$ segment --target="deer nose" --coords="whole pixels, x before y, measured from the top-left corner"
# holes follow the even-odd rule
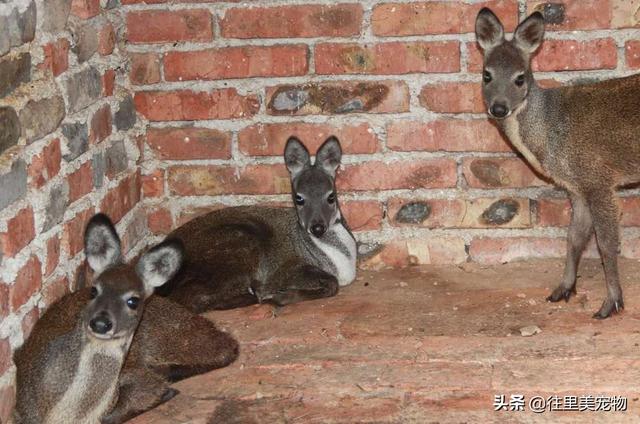
[[[107,316],[103,315],[100,315],[90,320],[89,327],[90,325],[91,330],[97,334],[103,335],[109,332],[113,327],[111,320]]]
[[[505,104],[497,103],[496,103],[491,106],[490,111],[491,115],[498,118],[504,118],[508,113],[508,109]]]
[[[317,237],[321,237],[326,231],[326,227],[322,224],[317,223],[319,224],[315,224],[311,227],[311,231],[313,235]]]

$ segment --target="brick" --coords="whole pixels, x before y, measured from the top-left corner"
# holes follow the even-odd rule
[[[43,286],[42,293],[43,309],[46,310],[53,304],[62,298],[62,297],[70,292],[69,288],[69,284],[68,280],[66,276],[59,276],[61,277],[52,278],[46,281]]]
[[[640,28],[640,3],[636,0],[608,0],[611,4],[612,13],[611,28]]]
[[[50,190],[48,196],[47,203],[45,207],[45,221],[43,225],[42,232],[46,232],[62,221],[65,212],[69,204],[69,183],[65,180],[53,186]]]
[[[255,124],[240,131],[238,135],[238,145],[241,152],[251,156],[278,156],[283,155],[286,142],[290,136],[297,136],[313,154],[329,136],[336,136],[340,141],[343,153],[350,154],[357,154],[374,153],[379,151],[379,141],[374,131],[368,123],[339,126],[299,122],[292,123],[272,124]]]
[[[80,25],[74,32],[74,45],[72,50],[76,55],[79,63],[83,63],[89,60],[98,51],[99,45],[99,32],[93,23],[85,23]]]
[[[184,128],[149,128],[147,132],[147,143],[156,153],[159,158],[173,160],[208,159],[231,159],[231,134],[213,129],[186,127]]]
[[[356,4],[321,5],[303,5],[268,7],[232,8],[226,11],[224,18],[220,23],[222,36],[228,38],[297,38],[320,37],[346,37],[360,34],[363,16],[363,8]]]
[[[443,83],[429,84],[424,86],[421,91],[419,99],[422,106],[434,112],[445,113],[481,113],[485,111],[481,85],[480,83],[470,82],[441,82]]]
[[[79,169],[68,175],[69,189],[69,202],[72,203],[91,192],[93,188],[93,181],[92,164],[90,160],[81,165]]]
[[[133,99],[129,94],[123,100],[119,102],[117,111],[114,115],[114,122],[116,127],[119,131],[128,130],[134,127],[137,121],[135,106]]]
[[[114,69],[110,69],[105,71],[102,77],[103,94],[107,97],[114,95],[115,82],[115,78],[116,74]]]
[[[93,184],[95,188],[99,188],[103,186],[105,178],[107,165],[104,151],[99,151],[94,153],[92,158],[93,180]]]
[[[474,25],[477,14],[482,7],[490,7],[503,23],[507,31],[512,31],[517,26],[518,12],[518,5],[516,0],[499,0],[468,4],[457,2],[436,1],[430,2],[395,3],[386,3],[374,6],[371,19],[373,34],[380,36],[395,36],[440,34],[444,33],[453,34],[474,32]]]
[[[532,70],[537,71],[589,70],[598,69],[615,69],[617,65],[617,48],[614,40],[610,38],[602,38],[600,39],[586,41],[566,40],[545,40],[542,45],[539,52],[534,58],[532,62]]]
[[[384,214],[382,204],[376,201],[347,201],[340,204],[343,216],[351,230],[355,232],[376,230],[380,229]]]
[[[0,97],[4,97],[13,92],[20,84],[31,81],[31,55],[28,53],[22,53],[22,54],[0,58]]]
[[[131,63],[131,70],[129,76],[131,83],[135,85],[153,84],[154,83],[160,82],[161,78],[160,71],[160,60],[158,55],[153,53],[132,53],[129,55]]]
[[[428,160],[414,160],[396,161],[387,163],[379,161],[370,161],[363,163],[345,165],[337,179],[338,190],[351,191],[431,188],[438,188],[455,187],[457,179],[455,161],[448,159],[430,159]]]
[[[468,158],[463,161],[463,174],[469,186],[473,188],[515,188],[545,185],[545,182],[539,179],[527,165],[524,161],[516,158],[478,158],[476,159]]]
[[[11,366],[11,346],[8,338],[0,339],[0,375],[4,375]]]
[[[14,284],[10,288],[10,295],[11,311],[14,312],[24,305],[31,297],[39,291],[42,283],[41,264],[38,258],[34,255],[32,255],[18,272]]]
[[[69,66],[69,56],[70,44],[68,40],[63,38],[47,44],[43,46],[44,58],[43,65],[45,69],[48,69],[52,72],[53,76],[58,76],[66,71]]]
[[[9,286],[0,279],[0,319],[3,319],[9,315],[10,311],[9,291]]]
[[[62,245],[69,256],[71,258],[75,257],[78,253],[82,251],[84,247],[84,232],[86,224],[94,214],[94,208],[92,207],[78,213],[71,219],[64,224],[62,239]]]
[[[170,81],[193,80],[209,80],[256,77],[277,77],[305,75],[308,71],[308,48],[304,45],[283,45],[281,46],[254,46],[232,47],[199,51],[173,52],[165,54],[164,60],[165,80]]]
[[[453,152],[464,151],[497,152],[508,152],[512,150],[496,127],[486,120],[463,120],[443,119],[429,122],[405,121],[396,121],[389,124],[387,128],[387,147],[393,150],[402,151],[449,151]]]
[[[9,422],[15,403],[15,390],[13,386],[5,386],[0,389],[0,419],[3,422]]]
[[[64,154],[64,159],[68,162],[72,161],[87,151],[89,143],[88,126],[85,122],[75,122],[77,123],[62,124],[61,130],[67,141],[65,150],[69,153]]]
[[[472,261],[485,264],[489,264],[506,263],[520,260],[536,258],[563,257],[565,253],[566,247],[566,242],[565,238],[540,238],[536,237],[528,238],[515,237],[513,238],[478,238],[471,241],[469,254]]]
[[[0,154],[11,147],[17,144],[21,134],[21,127],[19,118],[14,108],[7,106],[5,107],[0,107]]]
[[[98,48],[97,50],[100,55],[105,56],[112,54],[114,50],[116,42],[116,37],[114,29],[112,23],[106,23],[100,30],[98,36]]]
[[[125,178],[113,189],[104,197],[100,204],[100,210],[109,216],[115,224],[118,222],[140,201],[140,180],[137,173]]]
[[[242,96],[233,88],[204,92],[197,92],[188,90],[170,91],[149,91],[137,92],[134,99],[137,111],[151,121],[194,120],[222,119],[245,118],[255,115],[259,109],[259,99],[254,95]]]
[[[106,104],[99,108],[94,114],[91,119],[89,138],[89,142],[93,144],[99,143],[111,135],[112,131],[112,118],[110,105]]]
[[[29,312],[24,315],[21,322],[21,326],[24,340],[28,338],[35,324],[40,316],[38,307],[34,306]]]
[[[141,175],[141,184],[142,194],[144,198],[153,198],[162,196],[164,193],[164,177],[165,173],[164,170],[156,169],[150,175]]]
[[[102,93],[102,76],[98,70],[93,67],[90,67],[76,73],[68,78],[65,83],[70,112],[76,112],[81,110],[92,104],[99,99]]]
[[[528,0],[526,4],[528,15],[536,11],[541,12],[545,18],[545,23],[549,31],[558,30],[575,30],[606,29],[610,27],[612,18],[612,14],[611,5],[609,0],[565,0],[561,2],[532,0]]]
[[[28,143],[32,142],[47,135],[56,130],[65,116],[65,103],[61,96],[53,96],[55,97],[38,100],[30,100],[20,112],[19,116],[22,128],[22,136],[26,138]]]
[[[464,239],[457,237],[432,237],[428,238],[411,238],[394,240],[386,244],[375,254],[364,261],[360,266],[366,269],[378,269],[382,266],[397,268],[403,268],[412,265],[442,265],[461,264],[467,260]]]
[[[168,169],[168,186],[171,194],[184,196],[201,195],[242,194],[282,194],[290,192],[290,179],[285,167],[280,164],[276,165],[249,165],[243,168],[239,168],[228,166],[173,166]]]
[[[105,173],[111,181],[118,175],[128,169],[129,158],[123,140],[113,141],[111,146],[106,149],[105,154]]]
[[[298,85],[284,85],[267,88],[267,113],[274,115],[342,114],[366,112],[377,113],[397,113],[409,111],[409,93],[408,86],[403,81],[379,81],[371,82],[343,81],[341,82],[311,83]]]
[[[0,185],[3,189],[0,192],[0,210],[2,210],[17,200],[23,198],[26,193],[27,187],[27,169],[24,160],[20,159],[13,162],[10,169],[0,171]]]
[[[372,45],[362,45],[351,43],[338,43],[318,44],[315,49],[315,58],[316,74],[380,74],[385,75],[415,73],[451,73],[460,71],[460,50],[458,41],[438,41],[436,42],[396,42],[380,43]]]
[[[134,211],[131,219],[129,219],[126,226],[122,232],[122,250],[126,256],[131,250],[148,236],[149,232],[147,221],[147,212],[141,208]]]
[[[71,6],[71,14],[72,14],[83,19],[88,19],[98,15],[100,12],[100,0],[73,0]]]
[[[57,33],[62,31],[65,29],[70,12],[72,0],[48,0],[42,3],[42,10],[38,10],[38,15],[42,16],[42,30],[46,32]]]
[[[211,14],[208,10],[200,9],[190,9],[188,10],[177,10],[165,11],[161,10],[131,11],[126,16],[127,40],[131,43],[159,43],[189,41],[195,42],[209,41],[213,40],[213,27]]]
[[[632,40],[625,43],[625,56],[626,60],[627,68],[632,69],[640,69],[640,41]]]
[[[31,179],[31,184],[37,188],[40,188],[47,182],[58,174],[60,170],[61,154],[60,139],[54,139],[42,149],[41,153],[33,157],[29,166],[28,172]]]
[[[44,276],[48,277],[54,272],[58,265],[60,256],[60,238],[58,235],[54,235],[47,241],[46,246],[46,259]]]
[[[571,217],[571,209],[570,202],[565,199],[541,199],[536,202],[537,225],[543,227],[560,227],[569,225]]]
[[[618,201],[619,208],[621,212],[620,222],[622,226],[635,227],[640,227],[640,198],[636,197],[620,197]]]
[[[173,219],[170,211],[164,208],[158,207],[160,208],[155,208],[150,211],[147,218],[147,224],[150,231],[154,234],[168,234],[173,228]]]
[[[10,218],[7,222],[7,232],[0,233],[0,246],[4,256],[13,257],[31,242],[35,237],[34,215],[31,206],[18,211],[14,217]]]

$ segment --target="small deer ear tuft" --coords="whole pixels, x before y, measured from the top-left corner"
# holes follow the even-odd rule
[[[543,40],[545,30],[544,25],[544,16],[539,12],[535,12],[518,25],[514,34],[514,39],[517,46],[522,50],[529,54],[531,54],[537,50],[541,44]]]
[[[334,136],[332,136],[327,139],[317,151],[315,163],[316,166],[321,166],[329,175],[334,176],[341,162],[342,152],[339,140]]]
[[[107,215],[99,213],[93,216],[87,224],[84,236],[85,253],[88,263],[92,270],[98,274],[121,261],[121,243],[113,224]]]
[[[475,26],[476,39],[481,48],[486,51],[490,50],[500,44],[504,41],[504,28],[498,17],[488,8],[482,8],[478,14],[476,19]]]
[[[307,149],[297,137],[290,137],[286,144],[284,155],[285,163],[291,175],[291,178],[296,178],[300,173],[302,171],[310,166],[310,155]]]
[[[140,258],[136,266],[136,272],[143,282],[148,296],[152,293],[154,289],[164,284],[174,277],[183,263],[184,249],[182,242],[176,239],[169,239],[159,244],[148,251]]]

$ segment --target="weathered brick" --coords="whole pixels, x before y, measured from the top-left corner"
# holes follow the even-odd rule
[[[524,161],[516,158],[468,158],[463,161],[463,173],[466,180],[470,187],[477,188],[513,188],[545,185],[545,182],[539,179],[527,165]]]
[[[191,120],[228,119],[248,117],[253,116],[259,109],[259,101],[255,95],[242,96],[233,88],[205,92],[196,92],[188,90],[172,91],[149,91],[137,92],[134,99],[137,111],[151,121]]]
[[[54,139],[43,148],[41,153],[33,157],[29,166],[28,171],[33,186],[39,188],[58,174],[60,170],[61,158],[61,154],[60,139]]]
[[[457,179],[455,161],[448,159],[430,159],[428,160],[415,160],[395,161],[387,163],[379,161],[370,161],[363,163],[345,165],[343,170],[339,174],[337,181],[338,190],[354,191],[401,189],[438,188],[455,187]]]
[[[168,169],[168,186],[171,193],[177,195],[189,196],[196,195],[245,194],[282,194],[290,191],[290,179],[285,167],[281,165],[250,165],[243,168],[238,168],[230,166],[220,166],[210,165],[208,166],[173,166]]]
[[[56,234],[49,239],[46,244],[46,257],[44,277],[48,277],[54,272],[58,265],[60,256],[60,237]]]
[[[496,127],[486,120],[462,120],[444,119],[429,122],[407,121],[396,121],[389,124],[387,128],[387,145],[391,150],[406,151],[470,151],[493,152],[507,152],[511,149]]]
[[[38,100],[30,100],[20,112],[20,120],[22,128],[22,136],[26,138],[28,143],[32,142],[47,135],[56,130],[65,116],[65,105],[62,96],[54,96],[54,97]]]
[[[114,50],[116,42],[116,35],[112,24],[109,22],[104,25],[100,30],[98,34],[98,46],[97,50],[100,55],[105,56],[112,54]]]
[[[54,42],[49,43],[43,46],[44,58],[43,65],[45,69],[49,69],[54,76],[58,76],[67,70],[69,66],[69,59],[68,61],[70,46],[70,42],[66,39],[62,38]]]
[[[90,160],[81,165],[79,169],[68,175],[69,189],[69,202],[72,203],[93,190],[93,181],[92,164]]]
[[[0,419],[3,422],[9,422],[15,403],[15,390],[13,386],[5,386],[0,389]]]
[[[168,234],[173,228],[173,219],[170,211],[161,207],[150,209],[147,219],[147,224],[150,231],[155,234]]]
[[[556,30],[569,30],[606,29],[610,27],[612,16],[611,3],[607,0],[564,0],[561,2],[550,1],[528,0],[526,4],[527,10],[527,15],[536,11],[541,12],[545,18],[545,23],[549,31]]]
[[[42,295],[42,300],[44,305],[43,309],[47,309],[54,303],[70,292],[69,288],[69,284],[68,280],[66,276],[60,276],[48,280],[43,284]]]
[[[110,104],[104,105],[95,112],[91,119],[89,138],[90,143],[95,144],[99,143],[111,135],[112,131],[112,118]]]
[[[66,147],[67,145],[67,153],[63,156],[65,160],[69,162],[75,159],[82,154],[87,151],[89,143],[88,127],[86,123],[76,122],[78,123],[64,124],[62,126],[62,131],[67,140]]]
[[[419,35],[449,33],[455,34],[473,32],[475,19],[479,10],[483,7],[490,7],[498,16],[505,26],[507,31],[512,31],[517,24],[518,14],[518,5],[516,0],[498,0],[470,4],[455,2],[435,1],[431,2],[385,3],[374,6],[373,13],[371,19],[374,35],[386,36]]]
[[[117,129],[121,131],[131,129],[135,124],[137,120],[135,106],[133,99],[129,94],[123,100],[119,102],[118,109],[114,115],[114,122]]]
[[[164,193],[164,178],[165,172],[161,169],[156,169],[150,174],[141,176],[141,188],[143,197],[146,198],[161,197]]]
[[[343,215],[351,230],[355,232],[364,231],[368,231],[380,229],[384,214],[382,204],[376,201],[349,201],[341,203],[341,210]]]
[[[341,114],[362,112],[383,113],[405,112],[409,110],[409,92],[408,87],[403,81],[381,81],[369,82],[343,81],[341,82],[312,83],[297,85],[284,85],[267,88],[267,113],[275,115]]]
[[[114,69],[109,69],[104,72],[102,77],[103,95],[107,97],[114,95],[115,82],[115,78],[116,74]]]
[[[106,167],[107,167],[105,155],[104,151],[99,151],[94,154],[92,158],[93,180],[93,184],[95,188],[99,188],[103,186],[106,173]]]
[[[114,179],[119,174],[128,168],[128,158],[125,146],[123,140],[119,140],[112,143],[110,147],[105,150],[105,172],[109,179]]]
[[[127,40],[131,43],[158,43],[188,41],[209,41],[213,39],[213,26],[211,13],[204,9],[191,9],[187,10],[177,10],[167,11],[161,10],[131,11],[126,16]]]
[[[420,104],[424,107],[434,112],[447,113],[480,113],[485,111],[481,87],[481,83],[465,82],[441,82],[443,83],[429,84],[424,86],[420,94]]]
[[[140,180],[138,174],[136,173],[125,178],[113,189],[104,197],[100,204],[100,210],[105,213],[116,223],[140,201]]]
[[[396,42],[380,43],[372,45],[362,45],[350,43],[339,43],[318,44],[315,49],[315,58],[316,74],[381,74],[432,73],[451,73],[460,71],[460,54],[459,41],[438,41],[436,42]]]
[[[569,224],[571,217],[571,209],[569,201],[565,199],[541,199],[536,202],[536,216],[537,214],[536,225],[543,227],[553,227],[566,226]]]
[[[233,47],[200,51],[174,52],[167,53],[164,57],[165,80],[169,81],[190,80],[212,80],[234,78],[293,76],[304,75],[308,70],[308,47],[303,45],[283,45],[281,46],[255,46]]]
[[[398,268],[402,268],[412,265],[442,265],[461,264],[467,260],[467,255],[465,251],[465,244],[463,239],[458,237],[430,237],[428,238],[418,238],[398,239],[387,243],[376,251],[369,257],[365,261],[360,263],[360,267],[367,269],[378,269],[382,266]]]
[[[612,11],[611,28],[640,28],[640,16],[639,9],[640,5],[637,0],[607,0],[610,2]]]
[[[7,222],[7,231],[0,234],[0,242],[1,250],[6,257],[13,257],[31,242],[35,237],[34,215],[31,207],[27,207],[19,211],[11,218]]]
[[[147,222],[147,212],[141,208],[133,212],[133,217],[128,222],[121,234],[122,245],[122,249],[125,255],[126,255],[149,234]]]
[[[88,19],[98,15],[100,12],[100,0],[73,0],[71,6],[71,14],[79,17],[84,19]]]
[[[0,191],[0,210],[2,210],[17,200],[23,198],[26,193],[27,185],[27,172],[26,163],[20,159],[13,162],[9,170],[4,171],[0,171],[0,187],[3,187]]]
[[[71,258],[75,257],[84,247],[84,232],[86,224],[94,214],[94,208],[92,207],[78,213],[71,219],[64,224],[62,239],[62,245],[67,253]]]
[[[21,321],[21,326],[24,340],[26,340],[29,336],[35,324],[39,318],[39,310],[37,306],[34,306],[29,312],[24,315]]]
[[[93,67],[89,67],[69,77],[65,83],[69,104],[69,108],[71,112],[76,112],[81,110],[94,103],[102,95],[102,77],[99,71]]]
[[[357,4],[318,5],[302,5],[267,7],[235,8],[228,9],[221,23],[222,36],[229,38],[283,38],[316,37],[344,37],[358,35],[361,30],[363,15],[363,8]]]
[[[28,53],[22,53],[16,55],[0,58],[0,97],[6,96],[14,91],[20,84],[31,81],[31,55]]]
[[[540,51],[533,60],[532,67],[534,71],[590,70],[595,69],[615,69],[617,65],[617,48],[614,40],[610,38],[599,39],[586,41],[566,40],[545,40],[542,45]]]
[[[0,319],[3,319],[8,316],[10,312],[9,291],[9,286],[0,279]]]
[[[62,221],[64,213],[69,203],[69,185],[67,181],[64,181],[52,187],[50,191],[45,209],[45,220],[42,231],[45,232],[49,230]]]
[[[625,42],[625,54],[627,67],[631,69],[640,69],[640,41],[634,40]]]
[[[231,134],[213,129],[186,127],[184,128],[149,128],[147,132],[147,144],[156,152],[158,157],[164,159],[186,160],[193,159],[227,159],[231,158]]]
[[[99,44],[98,33],[95,26],[91,23],[80,23],[74,32],[74,45],[72,50],[76,55],[79,63],[83,63],[89,60],[98,50]]]
[[[21,134],[21,128],[18,116],[15,110],[11,107],[7,106],[8,107],[0,107],[0,154],[9,148],[17,144]]]
[[[131,83],[137,85],[151,84],[159,82],[161,80],[160,69],[160,60],[158,55],[153,53],[130,53],[131,69],[129,76]]]
[[[503,263],[534,258],[562,257],[565,253],[566,246],[566,242],[565,238],[539,238],[535,237],[529,238],[515,237],[513,238],[478,238],[471,241],[469,254],[471,259],[475,262],[486,264]]]
[[[72,0],[48,0],[42,3],[42,10],[38,10],[38,15],[41,16],[43,21],[42,26],[43,31],[55,33],[63,31],[65,29],[70,12]]]
[[[246,155],[257,156],[276,156],[283,155],[286,142],[290,136],[297,136],[313,154],[328,137],[335,136],[340,140],[341,147],[344,153],[353,154],[374,153],[379,150],[379,142],[375,133],[369,124],[364,123],[351,125],[337,126],[299,122],[294,123],[272,124],[256,124],[241,130],[238,136],[238,143],[240,151]]]
[[[18,272],[14,284],[10,288],[10,300],[12,313],[16,311],[22,306],[35,294],[40,290],[42,282],[41,264],[38,258],[34,255],[32,255]]]
[[[4,375],[5,372],[10,368],[11,364],[11,346],[8,337],[4,339],[0,339],[0,375]]]

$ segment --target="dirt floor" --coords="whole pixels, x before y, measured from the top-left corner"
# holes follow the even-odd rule
[[[544,300],[561,277],[562,261],[538,261],[488,267],[468,264],[458,267],[421,267],[360,273],[358,279],[334,298],[298,304],[279,309],[259,306],[207,314],[220,326],[234,333],[241,342],[242,354],[234,365],[175,384],[181,393],[168,403],[136,419],[131,423],[411,423],[442,422],[494,423],[545,422],[563,423],[586,422],[640,422],[640,263],[622,260],[621,273],[627,309],[620,315],[601,322],[591,318],[606,295],[600,262],[586,261],[581,268],[577,296],[568,303],[550,304]],[[494,411],[494,397],[504,395],[508,405],[512,395],[524,395],[525,411]],[[627,412],[595,411],[590,395],[597,399],[597,408],[607,407],[613,395],[627,397]],[[537,395],[551,401],[544,413],[532,413],[529,401]],[[562,408],[574,408],[571,396],[576,396],[579,411],[561,413],[556,398],[563,402]],[[526,337],[521,335],[537,331],[536,326],[542,332]],[[511,403],[515,408],[519,403],[515,397]]]

